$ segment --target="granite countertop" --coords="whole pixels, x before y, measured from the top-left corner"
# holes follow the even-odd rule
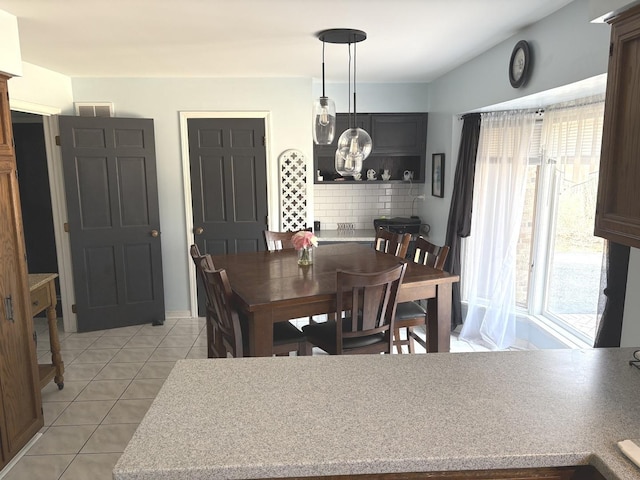
[[[375,239],[375,229],[370,229],[339,230],[319,230],[314,232],[320,243],[330,241],[335,242],[358,241],[366,242],[368,241],[373,242]]]
[[[557,350],[411,355],[371,355],[255,358],[178,361],[114,469],[114,480],[235,479],[396,472],[552,467],[593,464],[608,480],[640,479],[640,470],[618,451],[616,441],[640,437],[640,370],[628,364],[634,349],[566,350]]]

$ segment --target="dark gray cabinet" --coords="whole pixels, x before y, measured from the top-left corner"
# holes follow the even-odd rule
[[[426,162],[427,113],[369,113],[357,114],[357,126],[364,129],[371,135],[373,146],[371,154],[364,163],[363,176],[366,180],[366,171],[370,169],[376,170],[378,182],[382,182],[381,175],[384,170],[389,170],[392,178],[384,183],[403,182],[403,173],[407,170],[413,172],[413,183],[424,183]],[[334,183],[336,178],[341,178],[334,169],[335,153],[339,136],[349,125],[348,114],[338,113],[336,120],[336,137],[331,145],[314,145],[315,183]],[[355,181],[350,177],[346,177],[343,181],[350,183]],[[318,181],[317,176],[318,170],[324,181]]]

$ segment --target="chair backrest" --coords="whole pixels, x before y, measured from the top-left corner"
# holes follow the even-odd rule
[[[438,246],[428,241],[424,237],[420,236],[415,243],[415,247],[414,262],[429,266],[439,270],[443,270],[450,248],[449,246]]]
[[[198,276],[204,281],[204,276],[202,272],[202,261],[205,260],[207,265],[209,269],[214,270],[215,268],[212,260],[210,255],[201,253],[198,246],[193,243],[190,247],[190,254],[195,265]]]
[[[391,354],[393,334],[393,325],[399,288],[408,265],[404,260],[396,266],[383,271],[371,273],[360,273],[337,270],[337,318],[345,322],[343,316],[351,319],[350,329],[344,323],[341,328],[336,328],[336,336],[337,354],[342,353],[343,338],[363,337],[381,333],[384,333],[384,343],[379,345],[379,351]]]
[[[409,244],[412,235],[408,233],[402,234],[398,234],[390,232],[382,227],[378,227],[375,239],[374,248],[378,251],[391,254],[402,258],[406,257]]]
[[[294,247],[291,239],[296,232],[278,232],[266,230],[265,229],[264,234],[266,245],[267,251],[277,251],[285,249],[293,249]]]
[[[294,247],[292,241],[292,237],[299,231],[285,232],[278,232],[274,231],[264,230],[264,235],[267,251],[279,251],[285,249],[293,249]],[[311,231],[311,229],[309,228],[304,231]]]
[[[215,311],[217,322],[217,334],[221,334],[221,339],[226,352],[237,358],[244,356],[243,348],[242,333],[238,314],[233,305],[233,296],[231,287],[225,270],[221,269],[217,270],[208,268],[203,259],[202,267],[205,278],[205,284],[208,303],[210,303]]]

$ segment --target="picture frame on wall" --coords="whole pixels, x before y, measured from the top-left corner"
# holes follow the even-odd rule
[[[443,198],[444,196],[444,185],[445,163],[445,153],[436,153],[432,155],[432,196]]]

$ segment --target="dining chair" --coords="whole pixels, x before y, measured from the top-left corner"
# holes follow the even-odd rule
[[[379,272],[363,273],[338,270],[336,274],[336,318],[325,322],[304,326],[302,330],[310,343],[333,355],[348,354],[383,353],[389,354],[392,350],[393,324],[399,288],[406,270],[407,263],[401,260],[397,266]]]
[[[281,232],[266,230],[264,230],[264,235],[267,251],[277,251],[285,249],[293,249],[294,247],[292,242],[292,238],[298,231],[285,232]],[[299,231],[311,231],[311,228],[307,228]]]
[[[220,344],[224,347],[224,352],[217,352],[219,357],[226,357],[230,355],[235,358],[245,357],[248,353],[248,337],[245,333],[247,328],[247,320],[240,315],[233,304],[233,294],[226,271],[222,269],[217,270],[208,268],[203,259],[202,265],[208,302],[212,305],[215,312],[217,321],[216,330],[220,335]],[[311,346],[302,332],[289,322],[275,322],[273,326],[273,352],[277,355],[287,355],[292,351],[296,351],[299,356],[311,355]]]
[[[377,251],[391,254],[402,258],[406,257],[411,238],[411,234],[407,233],[403,234],[394,233],[382,227],[378,227],[375,238],[374,247]]]
[[[303,230],[288,232],[281,232],[264,230],[264,235],[266,246],[268,251],[278,251],[295,248],[292,242],[293,236],[300,231],[311,231],[311,227]],[[317,323],[312,316],[308,317],[309,323]]]
[[[397,305],[394,327],[394,343],[397,353],[402,353],[402,346],[408,345],[409,353],[415,353],[415,340],[426,349],[427,347],[426,342],[414,331],[414,327],[421,325],[425,325],[427,311],[421,304],[416,301],[410,302],[402,302]],[[432,267],[438,270],[443,270],[450,248],[449,246],[438,246],[428,241],[424,237],[420,236],[415,243],[415,253],[413,258],[413,262]],[[406,329],[405,339],[402,339],[401,335],[402,329]]]
[[[207,358],[216,358],[223,352],[219,352],[215,345],[216,334],[215,329],[218,322],[215,316],[215,310],[208,300],[206,302],[206,325],[207,347]],[[209,270],[216,270],[210,255],[201,253],[198,246],[194,244],[190,246],[190,255],[195,265],[197,277],[200,280],[201,286],[206,292],[206,277],[205,277],[202,265],[206,265]]]

